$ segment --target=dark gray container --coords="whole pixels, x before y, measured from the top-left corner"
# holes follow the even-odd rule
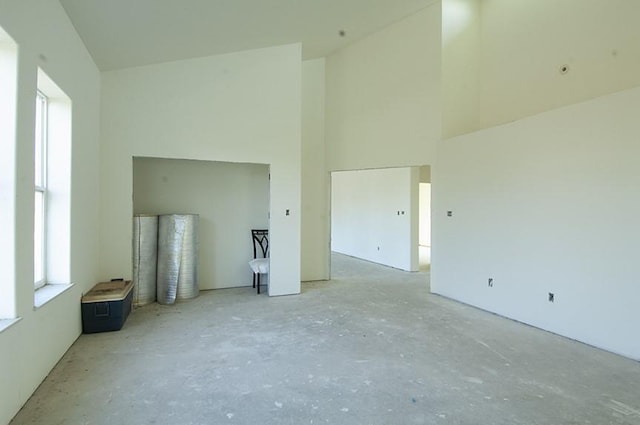
[[[133,294],[133,285],[131,281],[120,281],[103,282],[96,285],[86,294],[82,297],[81,304],[81,309],[83,333],[93,333],[120,330],[124,324],[131,310]]]

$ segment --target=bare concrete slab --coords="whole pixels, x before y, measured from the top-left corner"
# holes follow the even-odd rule
[[[252,424],[598,424],[640,425],[640,363],[433,295],[428,292],[428,273],[406,273],[339,255],[333,255],[333,281],[304,284],[302,295],[276,298],[256,295],[252,287],[204,292],[199,298],[173,306],[150,305],[134,311],[121,331],[81,336],[19,413],[11,424]]]

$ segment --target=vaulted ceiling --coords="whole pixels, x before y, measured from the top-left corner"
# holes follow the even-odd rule
[[[110,70],[284,44],[302,42],[304,59],[322,57],[350,43],[385,27],[439,0],[59,0],[101,71]]]

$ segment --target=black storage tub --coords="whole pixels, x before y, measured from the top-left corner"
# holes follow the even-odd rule
[[[133,286],[131,281],[112,281],[99,283],[92,288],[89,292],[82,297],[81,306],[83,333],[93,333],[120,330],[131,311],[133,292],[132,290]]]

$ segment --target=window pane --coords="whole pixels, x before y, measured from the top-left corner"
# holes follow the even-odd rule
[[[34,224],[34,280],[36,287],[41,286],[45,283],[44,268],[44,205],[44,193],[40,191],[35,191]]]
[[[35,186],[44,187],[43,163],[44,141],[43,134],[44,136],[45,98],[38,92],[36,100],[35,134]]]
[[[47,99],[43,94],[38,91],[36,98],[35,135],[34,146],[34,174],[35,190],[34,213],[34,283],[36,288],[43,286],[46,282],[46,231],[45,227],[47,210],[46,205],[46,183],[47,123]]]

